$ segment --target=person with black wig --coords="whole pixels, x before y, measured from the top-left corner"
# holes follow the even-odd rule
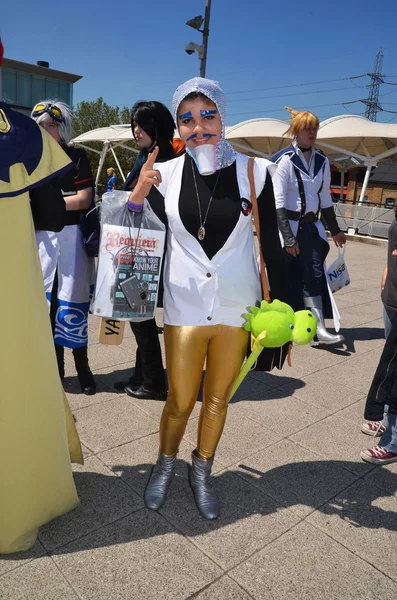
[[[175,126],[174,120],[169,110],[162,103],[155,101],[140,101],[133,106],[131,112],[131,128],[135,141],[140,149],[133,168],[127,178],[122,190],[133,190],[139,177],[142,167],[156,145],[159,149],[158,162],[165,162],[184,152],[184,145],[178,140],[173,141]],[[137,347],[135,369],[128,381],[115,382],[116,390],[123,390],[130,396],[141,399],[147,399],[166,400],[166,382],[157,325],[155,319],[140,322],[130,322],[131,329],[136,339]],[[166,218],[161,196],[153,194],[151,198],[151,206],[164,223]],[[158,305],[162,306],[162,285],[160,285],[160,293]]]

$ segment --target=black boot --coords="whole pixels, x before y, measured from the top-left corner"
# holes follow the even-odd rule
[[[73,353],[76,369],[82,392],[87,395],[94,395],[96,392],[96,385],[91,371],[88,362],[87,346],[73,349]]]
[[[127,380],[118,381],[114,383],[114,388],[119,391],[125,391],[127,394],[138,389],[143,382],[142,370],[141,361],[141,354],[139,348],[137,348],[136,357],[135,368],[133,369],[133,373],[129,379]]]
[[[57,344],[54,344],[59,374],[61,381],[63,381],[65,375],[64,358],[64,347]]]

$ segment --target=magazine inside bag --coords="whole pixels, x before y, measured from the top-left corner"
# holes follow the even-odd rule
[[[91,312],[96,316],[118,320],[143,321],[154,317],[157,303],[165,239],[166,227],[159,219],[145,200],[143,212],[137,213],[128,210],[127,203],[130,192],[115,191],[104,194],[102,201],[101,220],[101,235],[95,291],[91,305]]]

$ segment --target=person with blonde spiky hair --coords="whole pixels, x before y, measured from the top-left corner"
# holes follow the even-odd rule
[[[328,285],[324,270],[325,262],[329,249],[326,232],[320,216],[326,221],[336,246],[341,247],[346,243],[346,236],[340,229],[336,218],[330,191],[331,178],[329,161],[325,155],[314,147],[320,123],[318,117],[309,111],[299,112],[289,107],[285,107],[291,115],[290,125],[285,134],[293,138],[293,144],[276,155],[271,159],[279,165],[273,179],[280,238],[284,246],[288,272],[289,303],[295,311],[305,307],[310,309],[317,318],[317,342],[328,345],[341,343],[345,340],[342,335],[331,334],[325,327],[324,319],[333,317],[336,331],[339,331],[339,313]]]

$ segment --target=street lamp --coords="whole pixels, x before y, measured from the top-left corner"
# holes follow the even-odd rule
[[[198,57],[201,62],[200,67],[200,77],[205,77],[207,54],[209,31],[210,14],[211,6],[211,0],[206,0],[205,14],[204,18],[200,15],[193,18],[187,21],[186,24],[196,30],[203,34],[203,42],[200,46],[193,42],[189,42],[184,50],[190,55],[196,51],[198,53]],[[204,23],[203,29],[200,28]]]

